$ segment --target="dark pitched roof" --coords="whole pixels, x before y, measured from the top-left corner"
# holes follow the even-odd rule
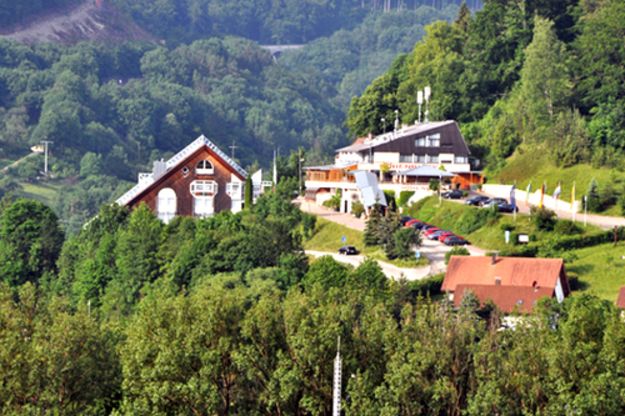
[[[526,287],[495,285],[458,284],[454,296],[454,306],[459,307],[464,297],[467,293],[471,292],[475,295],[482,305],[486,304],[488,301],[492,301],[503,313],[510,313],[516,311],[523,313],[530,313],[533,309],[539,299],[554,296],[554,289],[546,287]]]
[[[362,138],[357,139],[353,144],[336,150],[336,152],[359,152],[367,150],[371,148],[377,151],[385,151],[400,152],[401,154],[432,155],[443,153],[452,153],[459,156],[463,155],[470,156],[470,151],[462,135],[456,122],[452,120],[424,123],[408,126],[399,130],[387,133],[368,139],[362,140]],[[414,139],[436,133],[441,133],[440,147],[415,147]]]
[[[497,257],[493,265],[491,256],[451,256],[442,288],[443,291],[456,291],[458,285],[495,285],[496,280],[499,279],[501,286],[530,287],[550,288],[554,290],[564,266],[562,259],[507,257]],[[568,283],[565,278],[563,285],[565,297],[569,292]]]

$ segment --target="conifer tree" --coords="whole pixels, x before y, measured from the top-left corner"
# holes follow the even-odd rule
[[[250,209],[253,205],[253,185],[250,174],[248,175],[245,182],[244,197],[244,208],[246,209]]]

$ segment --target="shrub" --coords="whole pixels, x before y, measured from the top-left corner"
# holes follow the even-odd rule
[[[441,289],[442,283],[444,279],[444,273],[440,273],[442,274],[435,275],[425,279],[412,281],[408,283],[410,293],[411,297],[415,298],[420,295],[421,296],[433,296],[437,295],[441,293]]]
[[[399,196],[398,205],[401,207],[406,207],[408,202],[415,192],[413,191],[401,191]]]
[[[500,214],[496,210],[484,209],[467,209],[456,221],[456,228],[460,234],[469,234],[479,229],[488,223],[497,219]]]
[[[430,179],[429,184],[429,189],[433,191],[438,191],[440,186],[439,180],[435,179]]]
[[[364,210],[364,205],[359,201],[356,201],[352,202],[351,212],[356,218],[360,218],[364,213],[365,209]]]
[[[583,231],[581,227],[574,222],[569,220],[559,220],[555,225],[554,230],[557,234],[568,235],[572,235],[581,234]]]
[[[340,189],[337,189],[336,193],[329,199],[323,203],[323,205],[336,211],[340,210],[341,199],[342,193]]]
[[[451,256],[470,256],[470,253],[467,248],[463,247],[453,247],[451,250],[446,253],[445,254],[445,264],[448,264]]]
[[[410,227],[408,228],[398,228],[393,234],[393,241],[394,243],[387,255],[389,259],[397,258],[404,259],[410,259],[413,255],[413,246],[420,244],[420,235],[414,228]]]
[[[540,230],[550,231],[554,229],[556,222],[556,215],[554,211],[544,208],[531,207],[531,213],[535,226]]]
[[[397,204],[395,198],[395,192],[386,190],[387,191],[383,191],[386,199],[388,209],[392,211],[396,211],[397,209]]]

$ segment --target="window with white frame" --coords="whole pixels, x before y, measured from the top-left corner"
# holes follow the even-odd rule
[[[170,188],[164,188],[159,191],[157,198],[157,215],[159,219],[168,224],[175,216],[177,211],[177,198],[176,194],[174,190]]]
[[[201,196],[199,197],[194,197],[193,203],[194,215],[198,217],[206,217],[210,216],[214,214],[214,197]]]
[[[218,193],[218,183],[212,180],[196,180],[190,183],[190,193],[195,197],[214,197],[214,195]]]
[[[400,159],[399,162],[402,163],[413,163],[415,160],[415,155],[413,154],[411,155],[400,155]]]
[[[426,156],[424,155],[419,155],[417,158],[417,162],[420,163],[426,163]]]
[[[196,173],[202,175],[210,175],[214,173],[214,169],[212,163],[208,160],[201,160],[196,166]]]
[[[427,137],[428,141],[427,147],[440,147],[440,134],[438,133],[436,134],[434,134]]]
[[[439,161],[439,157],[436,155],[432,156],[427,157],[429,158],[429,163],[438,163]]]
[[[242,183],[240,182],[231,182],[226,184],[226,193],[233,199],[241,199],[242,191]]]
[[[417,138],[415,141],[415,146],[420,147],[425,147],[426,145],[426,138],[424,137],[420,137],[422,138]]]
[[[458,164],[464,164],[468,163],[468,158],[466,157],[460,156],[456,156],[455,159],[455,163]]]

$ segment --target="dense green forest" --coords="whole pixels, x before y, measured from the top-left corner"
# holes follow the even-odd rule
[[[132,16],[136,22],[152,33],[174,43],[212,36],[234,35],[270,44],[302,44],[323,36],[328,36],[340,29],[351,29],[357,25],[371,13],[381,13],[400,10],[406,12],[427,6],[441,9],[450,4],[460,5],[462,0],[284,0],[280,1],[264,0],[232,0],[225,2],[218,0],[195,0],[191,1],[163,0],[156,2],[149,0],[111,0],[117,5]],[[472,1],[470,5],[475,8],[479,7],[480,1]]]
[[[98,206],[121,194],[120,181],[135,181],[137,171],[150,169],[150,162],[178,151],[203,132],[225,149],[234,142],[238,147],[237,158],[248,166],[258,160],[266,166],[274,149],[279,148],[283,155],[301,146],[311,149],[309,153],[318,157],[329,152],[344,140],[343,115],[325,97],[333,95],[331,86],[321,79],[314,79],[276,65],[270,54],[250,41],[236,38],[214,38],[171,49],[145,44],[123,44],[117,47],[89,44],[82,44],[69,48],[51,45],[26,46],[0,41],[0,160],[11,161],[28,153],[29,147],[45,139],[52,141],[51,175],[58,180],[65,180],[56,209],[64,219],[72,218],[74,228],[96,212]],[[9,177],[23,181],[35,181],[40,175],[42,158],[32,157],[9,171]],[[0,188],[12,188],[4,177]]]
[[[316,40],[308,44],[305,48],[287,53],[280,60],[280,64],[299,72],[309,73],[315,78],[322,78],[336,89],[336,96],[328,98],[342,109],[347,109],[352,98],[362,93],[371,81],[385,72],[398,54],[412,50],[416,41],[422,38],[425,24],[439,20],[452,21],[457,15],[459,8],[454,5],[450,5],[441,10],[421,6],[415,12],[397,11],[369,15],[361,24],[350,30],[345,29],[335,32],[332,36]]]
[[[621,41],[625,28],[625,3],[615,0],[596,1],[524,2],[503,0],[486,2],[484,8],[472,17],[465,8],[454,23],[437,22],[429,26],[425,38],[417,44],[412,53],[399,57],[387,73],[373,82],[362,96],[353,100],[348,121],[352,134],[363,134],[381,131],[380,117],[391,117],[394,110],[399,108],[405,121],[412,122],[417,118],[416,92],[427,85],[432,85],[431,116],[435,119],[457,119],[463,123],[464,131],[477,155],[485,159],[488,169],[496,170],[504,166],[506,158],[517,149],[545,148],[554,164],[564,167],[590,161],[595,166],[625,167],[625,138],[623,134],[625,123],[623,112],[625,48]]]
[[[100,205],[111,201],[129,187],[139,171],[150,171],[152,160],[170,156],[203,132],[225,150],[234,142],[237,147],[236,158],[245,166],[268,166],[275,148],[283,155],[299,148],[305,148],[307,163],[314,163],[329,157],[334,149],[349,139],[344,124],[345,112],[351,96],[360,93],[371,80],[384,71],[398,52],[407,51],[422,37],[424,24],[439,19],[452,20],[459,8],[451,2],[437,2],[437,8],[422,7],[371,13],[362,22],[346,19],[356,26],[350,30],[342,30],[331,38],[319,40],[299,51],[276,59],[251,41],[232,37],[206,39],[170,47],[148,43],[123,43],[116,45],[84,43],[73,46],[42,44],[28,46],[0,40],[0,169],[23,157],[19,164],[0,173],[0,194],[17,193],[41,199],[52,206],[71,233],[97,212]],[[51,140],[51,181],[42,181],[43,157],[35,155],[28,157],[29,148],[42,140]]]
[[[0,33],[4,32],[1,26],[11,26],[17,24],[22,24],[30,18],[44,12],[56,11],[61,7],[80,3],[82,0],[30,0],[26,1],[4,0],[0,0]]]
[[[55,213],[40,203],[21,199],[4,202],[0,208],[0,413],[5,414],[111,414],[150,415],[180,414],[329,415],[331,410],[333,360],[340,335],[343,360],[343,406],[347,415],[473,415],[580,414],[620,415],[625,411],[625,324],[612,304],[587,295],[576,295],[561,304],[546,302],[517,330],[499,331],[500,314],[490,306],[482,308],[469,296],[457,312],[445,301],[433,301],[441,280],[409,283],[387,280],[373,260],[351,270],[326,256],[310,264],[301,251],[301,241],[310,233],[316,222],[288,202],[289,188],[280,186],[277,193],[266,195],[252,208],[235,215],[227,213],[208,219],[179,218],[165,226],[144,206],[130,213],[119,207],[107,207],[77,235],[65,240]]]

